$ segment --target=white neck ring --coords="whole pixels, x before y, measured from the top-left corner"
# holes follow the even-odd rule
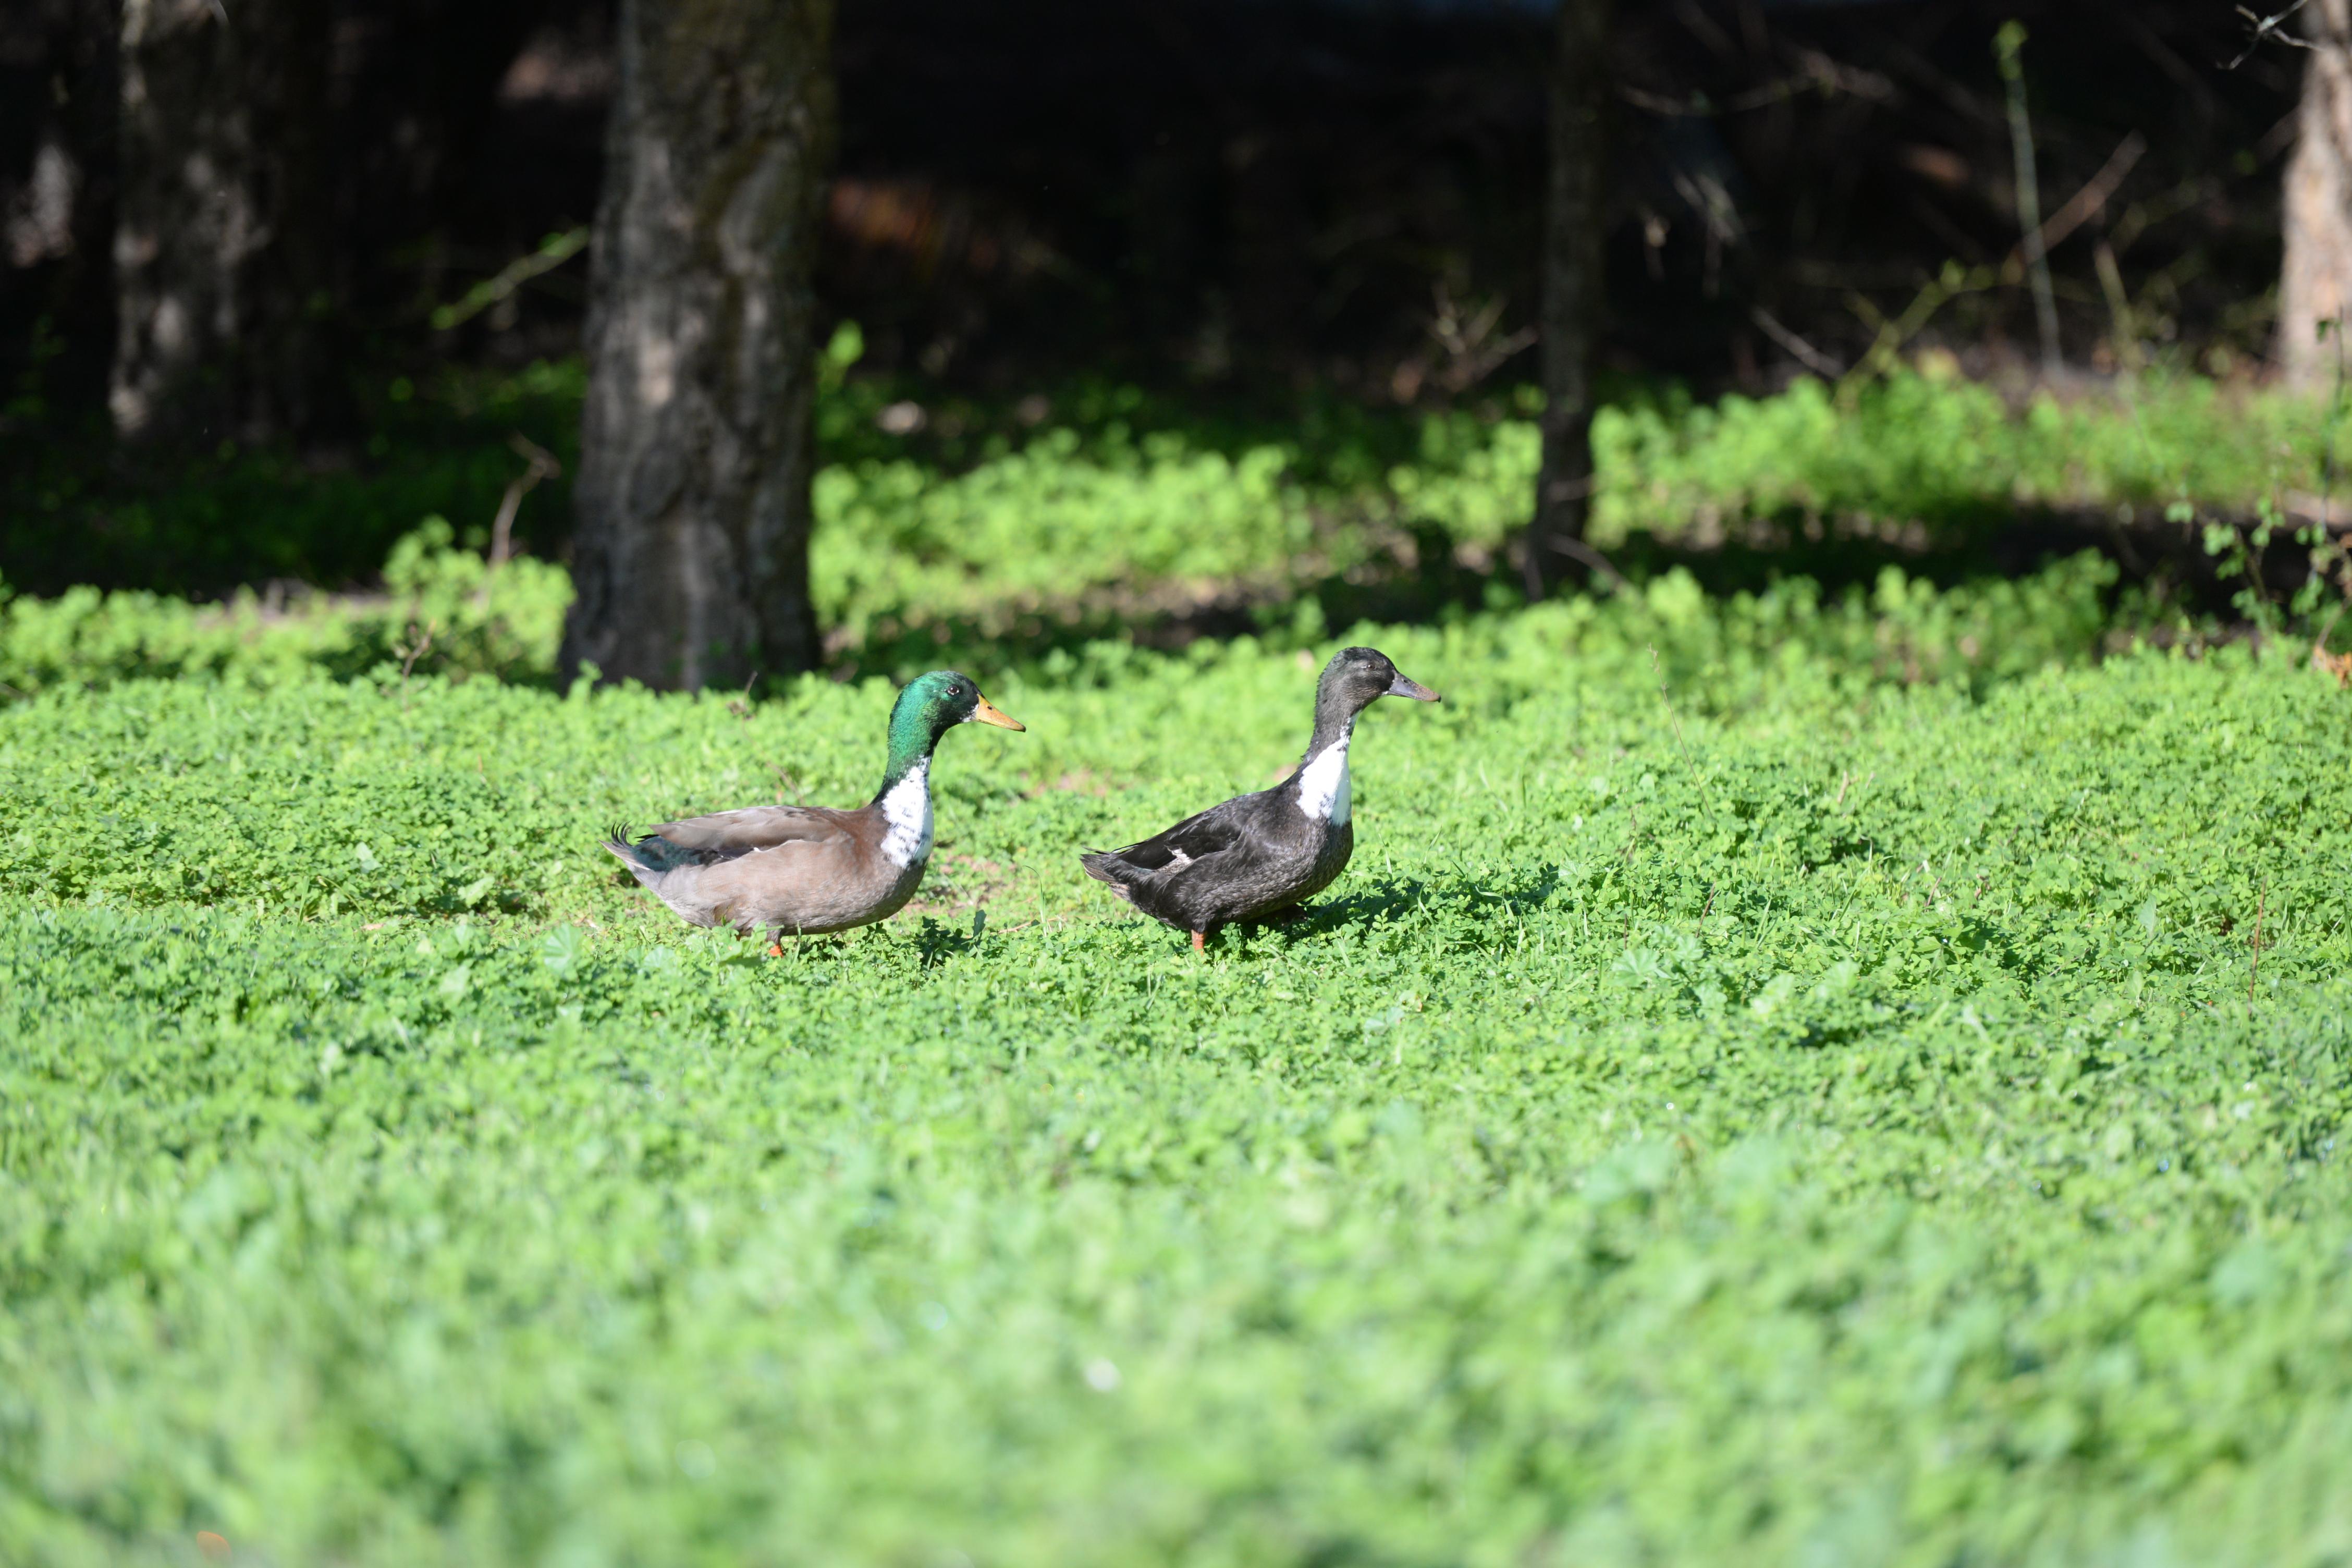
[[[883,796],[881,805],[887,827],[880,848],[887,858],[903,869],[927,858],[933,844],[934,826],[927,783],[929,758],[919,758]]]

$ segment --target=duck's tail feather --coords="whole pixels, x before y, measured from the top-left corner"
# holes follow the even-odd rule
[[[1083,868],[1089,876],[1109,886],[1112,891],[1122,899],[1132,901],[1128,886],[1149,874],[1146,870],[1127,861],[1115,852],[1084,852],[1079,857]]]
[[[665,840],[651,835],[633,839],[634,829],[626,823],[616,823],[609,828],[600,846],[618,858],[637,879],[649,887],[671,868],[664,852],[670,847]]]

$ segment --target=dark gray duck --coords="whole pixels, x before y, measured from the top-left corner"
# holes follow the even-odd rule
[[[1118,850],[1081,855],[1084,869],[1138,909],[1192,935],[1196,952],[1223,925],[1237,921],[1289,919],[1300,902],[1326,888],[1347,865],[1353,848],[1348,753],[1356,719],[1383,695],[1437,702],[1439,695],[1402,676],[1386,656],[1368,647],[1340,650],[1326,666],[1318,683],[1314,732],[1297,773],[1269,789],[1238,796],[1186,819],[1154,837]]]

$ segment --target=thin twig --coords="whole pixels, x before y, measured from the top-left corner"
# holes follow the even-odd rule
[[[754,710],[749,701],[749,694],[753,685],[762,672],[756,668],[747,678],[738,698],[730,700],[727,710],[740,721],[748,721],[753,715]]]
[[[1771,341],[1789,353],[1808,369],[1833,383],[1844,374],[1844,367],[1787,327],[1760,305],[1750,310],[1751,320]]]
[[[2104,206],[2147,149],[2144,137],[2135,130],[2125,138],[2098,173],[2041,226],[2039,238],[2043,253],[2063,241]]]
[[[2095,266],[2110,311],[2115,335],[2115,348],[2126,372],[2136,374],[2145,367],[2145,359],[2136,330],[2134,315],[2115,251],[2104,236],[2095,249]]]
[[[551,236],[536,249],[511,261],[497,274],[477,284],[460,300],[436,307],[430,313],[430,323],[436,331],[450,331],[482,310],[510,297],[523,284],[559,266],[587,247],[591,231],[584,226]]]
[[[1956,262],[1948,262],[1941,274],[1923,286],[1909,306],[1896,318],[1887,319],[1858,293],[1849,300],[1860,310],[1865,306],[1874,321],[1875,339],[1859,362],[1839,383],[1841,398],[1850,398],[1858,385],[1873,374],[1890,374],[1896,366],[1899,349],[1920,331],[1942,305],[1957,296],[2012,285],[2019,280],[2015,256],[2002,268],[1983,266],[1964,269]]]
[[[2055,375],[2062,364],[2054,293],[2042,233],[2034,141],[2027,105],[2021,55],[2027,35],[2022,25],[2013,20],[2000,27],[1994,48],[2006,89],[2015,170],[2017,206],[2026,263],[2032,286],[2045,375]]]
[[[1804,51],[1802,71],[1715,101],[1702,93],[1682,100],[1629,86],[1620,87],[1618,95],[1629,104],[1665,118],[1699,118],[1752,110],[1784,102],[1811,89],[1829,96],[1842,93],[1878,102],[1890,102],[1897,96],[1893,81],[1879,73],[1843,64],[1816,51]]]
[[[2332,489],[2336,480],[2336,431],[2343,412],[2347,372],[2345,342],[2346,321],[2340,311],[2331,323],[2336,350],[2336,363],[2332,395],[2324,427],[2317,542],[2312,550],[2311,566],[2315,576],[2326,581],[2324,557],[2331,549],[2339,551],[2331,539]],[[2341,599],[2324,623],[2314,644],[2312,658],[2314,664],[2326,668],[2326,643],[2344,608]],[[2322,331],[2327,331],[2330,323],[2322,323]]]
[[[2310,48],[2316,47],[2310,42],[2281,30],[2283,25],[2306,6],[2310,0],[2293,0],[2286,9],[2273,16],[2263,17],[2242,5],[2236,7],[2237,13],[2253,26],[2247,47],[2238,56],[2222,66],[2225,70],[2236,70],[2265,43],[2273,40],[2296,47]]]
[[[2266,870],[2263,888],[2258,897],[2256,926],[2251,942],[2252,956],[2249,973],[2248,1000],[2250,1010],[2253,1006],[2260,956],[2263,944],[2263,934],[2269,876]]]
[[[1692,765],[1691,759],[1679,721],[1679,716],[1671,698],[1655,647],[1653,643],[1649,647],[1654,673],[1658,679],[1661,700],[1668,713],[1676,742],[1686,766]]]
[[[524,495],[544,479],[562,476],[561,464],[552,455],[518,432],[510,434],[509,445],[528,462],[525,471],[508,486],[493,523],[488,565],[493,572],[509,558],[512,525]]]
[[[420,635],[418,624],[412,616],[407,633],[413,641],[407,645],[395,644],[393,651],[402,657],[400,670],[402,706],[405,710],[409,699],[409,682],[413,669],[417,661],[431,648],[437,627],[435,623],[425,623]]]
[[[1556,538],[1548,542],[1552,548],[1580,562],[1601,575],[1614,590],[1624,590],[1630,587],[1630,583],[1601,552],[1580,540],[1570,538]]]
[[[1997,268],[1984,265],[1963,268],[1957,260],[1948,261],[1939,275],[1924,284],[1908,307],[1896,317],[1887,318],[1864,295],[1853,294],[1849,300],[1874,333],[1874,341],[1854,366],[1837,378],[1840,394],[1848,397],[1869,375],[1891,374],[1900,351],[1947,302],[1960,295],[2013,286],[2026,275],[2032,247],[2021,242]],[[2145,150],[2132,148],[2137,137],[2127,137],[2101,170],[2048,223],[2036,226],[2027,237],[2042,243],[2042,273],[2047,278],[2046,250],[2102,207]]]
[[[410,677],[414,665],[431,647],[436,627],[432,624],[425,625],[420,637],[416,623],[412,621],[409,630],[411,637],[418,639],[411,646],[394,649],[402,653],[401,676],[404,687]]]

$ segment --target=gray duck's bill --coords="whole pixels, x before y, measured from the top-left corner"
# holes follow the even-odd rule
[[[1443,700],[1439,694],[1410,679],[1399,673],[1384,694],[1407,698],[1417,700],[1433,702]]]

